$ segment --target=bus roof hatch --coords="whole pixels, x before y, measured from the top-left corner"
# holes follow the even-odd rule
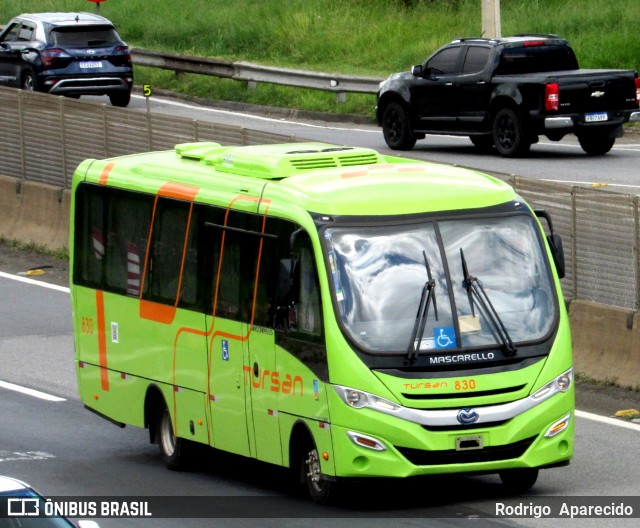
[[[316,142],[306,143],[296,143],[235,147],[219,147],[216,143],[176,145],[176,152],[183,157],[198,159],[208,165],[214,166],[217,171],[265,179],[278,180],[313,170],[387,163],[377,151],[368,148],[348,147]]]

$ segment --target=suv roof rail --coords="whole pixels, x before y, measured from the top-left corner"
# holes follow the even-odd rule
[[[493,42],[500,40],[498,39],[489,38],[481,37],[459,37],[452,40],[454,41],[451,42],[455,42],[476,41]]]
[[[517,34],[513,36],[516,37],[525,37],[544,38],[560,38],[559,36],[555,34],[535,33],[525,33],[521,34]]]

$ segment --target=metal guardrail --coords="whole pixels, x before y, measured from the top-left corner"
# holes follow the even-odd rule
[[[213,76],[247,82],[250,87],[255,87],[256,83],[260,82],[334,92],[337,102],[345,102],[347,93],[356,93],[375,94],[383,78],[354,76],[266,66],[245,62],[234,62],[213,58],[186,56],[171,53],[132,48],[131,53],[134,65],[159,68],[173,71],[177,73],[192,73]]]
[[[0,175],[48,184],[60,188],[69,188],[72,174],[79,163],[86,158],[103,158],[153,150],[173,149],[175,144],[194,141],[212,141],[227,145],[245,145],[303,141],[307,139],[200,121],[181,117],[139,112],[95,103],[0,87]],[[509,182],[523,198],[534,207],[547,209],[553,218],[555,231],[563,237],[566,261],[567,275],[561,282],[565,296],[570,299],[582,299],[633,310],[640,309],[640,212],[639,197],[605,190],[539,180],[531,178],[493,174]]]

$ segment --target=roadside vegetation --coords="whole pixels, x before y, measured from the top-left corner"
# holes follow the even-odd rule
[[[101,14],[114,22],[124,40],[133,47],[325,72],[383,77],[421,62],[444,43],[461,36],[478,36],[481,32],[481,0],[277,0],[122,0],[109,0],[101,3]],[[639,68],[640,38],[636,25],[640,17],[640,1],[629,0],[502,0],[502,34],[535,33],[554,33],[569,40],[583,68]],[[166,89],[200,97],[282,107],[373,116],[374,96],[349,94],[346,103],[337,104],[334,94],[262,84],[250,91],[240,82],[188,74],[177,77],[172,72],[146,68],[136,68],[136,84],[148,84],[154,89]],[[94,4],[83,0],[3,0],[0,4],[0,23],[5,23],[17,13],[38,11],[95,11]]]

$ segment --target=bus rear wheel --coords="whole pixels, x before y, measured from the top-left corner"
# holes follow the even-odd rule
[[[183,440],[179,438],[175,435],[169,410],[165,407],[159,414],[157,428],[158,442],[162,458],[167,468],[171,470],[179,470],[183,469],[184,465]]]
[[[534,468],[521,468],[519,469],[512,469],[499,472],[500,479],[509,492],[516,494],[524,493],[534,486],[538,478],[539,470]]]
[[[322,475],[318,451],[312,440],[307,448],[303,452],[302,468],[303,474],[303,479],[306,484],[311,499],[318,504],[327,504],[331,502],[336,494],[335,491],[336,483],[328,480]]]

